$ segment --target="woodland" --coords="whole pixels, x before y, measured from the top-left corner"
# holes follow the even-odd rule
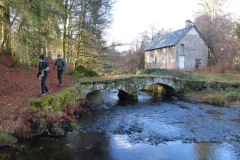
[[[156,35],[170,32],[170,29],[156,29],[153,27],[148,31],[144,31],[131,42],[131,48],[123,52],[118,51],[115,47],[125,45],[120,42],[113,42],[109,46],[105,38],[113,20],[111,13],[114,5],[117,5],[116,0],[12,0],[0,0],[0,77],[0,105],[1,111],[0,118],[1,122],[0,129],[4,133],[7,125],[13,125],[13,131],[18,124],[11,124],[19,118],[16,114],[24,113],[24,108],[29,107],[29,98],[39,98],[40,92],[40,86],[37,82],[38,57],[43,54],[48,59],[53,62],[59,52],[65,58],[69,65],[64,77],[65,86],[61,88],[56,86],[57,83],[56,72],[52,71],[48,78],[47,82],[53,92],[58,92],[69,85],[74,84],[79,77],[104,76],[108,75],[133,74],[140,70],[144,69],[145,64],[144,55],[144,49]],[[198,0],[203,9],[195,12],[193,23],[203,35],[207,42],[211,51],[209,55],[209,63],[208,67],[200,69],[195,72],[204,73],[230,73],[239,74],[240,70],[240,17],[236,17],[231,13],[225,13],[222,9],[228,1],[204,0]]]

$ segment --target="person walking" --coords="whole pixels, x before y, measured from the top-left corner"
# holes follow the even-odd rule
[[[64,58],[61,58],[61,54],[58,54],[57,57],[57,59],[55,63],[54,62],[54,67],[53,68],[54,70],[56,65],[57,67],[57,75],[59,82],[58,86],[61,87],[62,85],[62,75],[64,70],[66,69],[67,65],[67,64]]]
[[[49,68],[47,63],[45,59],[44,60],[44,55],[41,55],[39,58],[39,70],[37,76],[39,79],[39,83],[41,83],[41,86],[42,96],[45,96],[47,94],[51,93],[51,92],[45,83],[46,83],[47,78],[48,74],[48,72]]]

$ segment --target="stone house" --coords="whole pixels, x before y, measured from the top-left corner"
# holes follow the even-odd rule
[[[186,20],[186,27],[169,33],[159,35],[155,37],[152,41],[145,49],[145,68],[149,68],[180,69],[186,70],[193,71],[198,68],[205,67],[207,66],[208,62],[209,51],[210,51],[208,46],[204,38],[195,26],[190,20]]]

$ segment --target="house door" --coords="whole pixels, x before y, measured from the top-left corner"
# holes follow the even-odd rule
[[[184,69],[185,63],[185,61],[184,56],[179,56],[179,69]]]

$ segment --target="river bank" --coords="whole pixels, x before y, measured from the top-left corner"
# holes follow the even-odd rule
[[[195,103],[191,103],[175,99],[165,99],[156,95],[151,92],[139,91],[138,96],[138,101],[119,101],[116,88],[112,90],[104,90],[93,92],[87,97],[91,103],[91,107],[83,107],[84,112],[82,116],[79,120],[79,129],[68,133],[62,137],[43,137],[20,141],[11,147],[1,149],[0,156],[11,157],[8,159],[60,159],[58,158],[71,160],[80,159],[110,159],[114,160],[125,159],[160,159],[164,160],[173,159],[189,159],[193,160],[204,159],[216,159],[220,160],[231,159],[239,159],[240,148],[239,143],[240,139],[239,130],[239,117],[240,109],[232,107],[222,107],[204,104]]]
[[[8,134],[18,138],[30,138],[35,134],[40,134],[46,131],[50,134],[62,135],[63,131],[62,126],[64,123],[72,129],[76,126],[77,122],[75,113],[80,113],[82,106],[88,104],[83,98],[80,105],[81,95],[81,90],[72,84],[77,84],[78,80],[76,77],[72,77],[65,75],[64,80],[67,84],[63,87],[57,87],[59,88],[52,87],[54,93],[43,98],[35,97],[34,96],[39,88],[38,83],[32,81],[34,73],[37,72],[37,68],[32,68],[30,71],[23,68],[21,70],[12,68],[6,64],[8,57],[5,57],[6,62],[1,62],[1,67],[4,66],[10,72],[4,72],[4,70],[0,70],[0,72],[3,76],[2,86],[0,94],[0,100],[2,112],[0,117],[3,123],[1,123],[0,128],[2,133]],[[182,74],[173,74],[170,70],[169,75],[174,76],[188,83],[185,88],[178,92],[180,98],[187,101],[193,101],[199,103],[206,103],[215,105],[230,106],[228,105],[239,107],[239,102],[240,96],[239,85],[237,82],[233,83],[209,81],[198,81],[189,76],[186,76],[180,72]],[[109,79],[118,79],[120,76],[115,76],[109,77],[105,76],[103,77],[93,77],[84,79],[87,81]],[[5,82],[10,82],[14,75],[16,76],[17,73],[16,83],[23,87],[20,89],[15,89],[13,83],[9,84]],[[57,80],[53,75],[57,76],[55,71],[53,74],[49,76],[50,83],[48,82],[50,86],[54,86]],[[159,72],[166,76],[167,72]],[[27,79],[30,81],[25,81],[26,77],[32,75]],[[121,77],[127,77],[130,75],[122,75]],[[7,87],[13,87],[10,91]],[[16,95],[16,99],[12,97]],[[29,82],[31,85],[27,86]]]
[[[188,101],[192,101],[200,103],[204,103],[223,106],[231,106],[240,107],[240,74],[233,71],[225,74],[219,73],[213,73],[195,72],[191,72],[176,70],[171,70],[154,68],[152,69],[144,69],[137,72],[138,75],[152,75],[156,76],[165,75],[171,76],[173,78],[179,79],[183,81],[186,81],[187,85],[178,93],[180,98]]]

